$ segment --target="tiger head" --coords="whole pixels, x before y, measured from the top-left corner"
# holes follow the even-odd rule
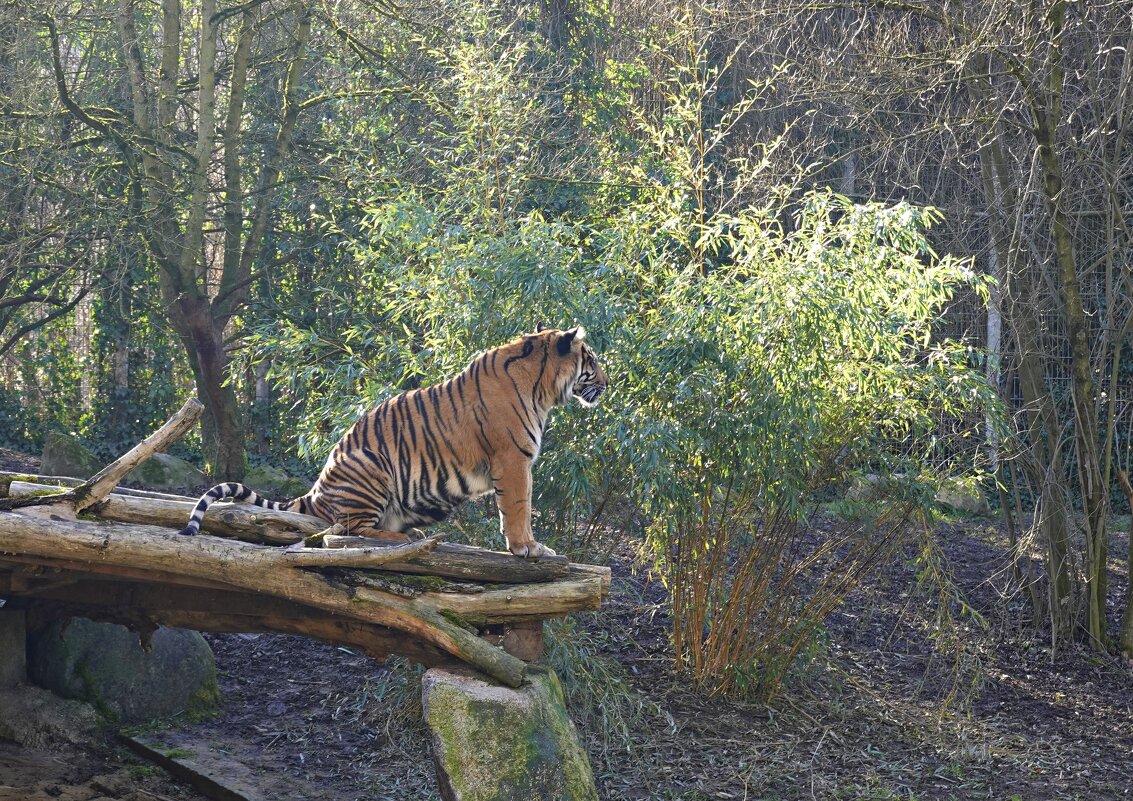
[[[536,329],[539,335],[552,338],[553,344],[553,351],[563,361],[560,376],[560,403],[567,403],[572,397],[582,405],[588,407],[594,406],[601,395],[608,387],[608,379],[597,359],[595,352],[585,341],[586,331],[581,325],[565,331],[545,328],[540,324]]]

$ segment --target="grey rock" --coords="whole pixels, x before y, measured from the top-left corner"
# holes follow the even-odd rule
[[[33,682],[62,696],[87,702],[107,718],[120,723],[139,723],[183,713],[192,719],[213,713],[220,705],[214,656],[199,632],[161,627],[152,634],[149,652],[143,651],[139,636],[122,626],[75,618],[65,622],[55,622],[30,639],[28,655],[28,672]]]
[[[174,491],[196,490],[206,483],[206,476],[189,462],[163,453],[156,453],[125,476],[127,481],[140,483],[157,490]]]
[[[26,682],[26,635],[25,614],[23,610],[0,608],[0,688],[9,687]]]
[[[99,459],[73,436],[59,431],[51,431],[46,434],[40,469],[44,475],[73,477],[85,479],[94,475],[102,469],[103,465]]]
[[[74,700],[65,700],[46,690],[28,685],[21,685],[0,690],[0,739],[11,740],[26,748],[37,749],[47,748],[63,743],[79,743],[88,742],[95,738],[100,729],[100,722],[97,713],[87,704]]]
[[[950,478],[942,481],[935,495],[935,501],[960,511],[975,515],[986,515],[990,513],[990,507],[980,488],[973,481],[967,481],[957,478]]]
[[[292,477],[280,469],[270,466],[262,465],[250,468],[246,473],[242,483],[260,494],[277,501],[283,501],[304,495],[310,488],[312,482],[303,479]]]
[[[430,669],[423,677],[423,714],[432,734],[434,759],[441,796],[447,801],[596,801],[598,797],[588,757],[567,714],[561,684],[552,670],[531,666],[524,686],[518,689],[502,687],[468,668]]]

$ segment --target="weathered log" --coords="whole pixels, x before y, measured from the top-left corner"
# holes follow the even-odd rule
[[[164,451],[169,445],[178,440],[196,423],[204,409],[203,403],[191,397],[181,409],[156,431],[83,484],[71,491],[74,498],[74,511],[79,513],[105,497],[125,475],[157,452]]]
[[[472,594],[486,592],[488,588],[485,584],[471,582],[459,582],[435,576],[419,576],[369,570],[339,569],[334,571],[334,575],[339,582],[351,586],[365,586],[386,590],[405,597],[416,597],[427,591],[447,593],[457,593]]]
[[[441,543],[436,549],[384,565],[383,570],[421,575],[433,575],[465,581],[500,583],[546,582],[568,577],[573,569],[565,556],[543,557],[537,560],[520,559],[507,552],[486,550],[453,543]],[[202,523],[202,530],[208,533],[253,542],[290,545],[327,530],[327,523],[317,518],[296,513],[265,510],[249,503],[214,503],[206,513]],[[180,529],[188,519],[196,501],[133,497],[111,494],[89,511],[107,520]],[[327,535],[321,537],[324,549],[306,549],[314,553],[347,547],[373,547],[375,540],[362,537]],[[13,480],[9,489],[13,498],[32,496],[55,488],[50,486]],[[607,588],[610,569],[588,566],[588,570],[605,571]],[[345,564],[337,561],[325,563]]]
[[[175,586],[197,587],[202,589],[225,590],[231,589],[231,585],[223,582],[192,576],[186,576],[171,572],[150,568],[141,568],[117,564],[103,564],[74,559],[65,559],[49,556],[30,556],[26,554],[16,554],[4,553],[0,549],[0,564],[7,564],[24,566],[42,571],[38,573],[26,572],[26,581],[32,581],[38,576],[45,577],[52,574],[65,574],[103,576],[110,578],[130,580]],[[0,526],[4,518],[0,515]]]
[[[241,539],[246,541],[288,545],[298,542],[305,536],[319,533],[327,528],[327,522],[317,518],[292,512],[266,510],[248,503],[214,503],[206,513],[202,523],[202,531],[211,534]],[[118,522],[160,526],[179,529],[187,523],[197,499],[172,499],[160,497],[131,496],[113,493],[88,510],[101,518]],[[50,485],[13,481],[9,488],[10,497],[15,498],[34,496],[53,489]]]
[[[571,562],[569,566],[570,570],[570,576],[573,578],[581,578],[589,576],[600,578],[602,585],[602,597],[608,596],[612,580],[612,572],[611,567]]]
[[[335,550],[306,548],[290,548],[281,552],[285,561],[296,567],[323,567],[346,566],[354,568],[375,568],[430,552],[440,544],[442,535],[437,535],[414,542],[385,546],[374,546],[372,539],[369,546]]]
[[[408,600],[374,590],[366,590],[364,595],[333,585],[313,571],[295,569],[287,562],[284,550],[209,537],[179,537],[164,529],[147,526],[36,518],[17,513],[0,514],[0,553],[64,559],[133,569],[161,571],[191,578],[218,581],[239,588],[301,602],[321,610],[398,629],[470,663],[509,686],[518,686],[524,677],[523,663],[482,641],[446,617],[443,610],[421,599]]]
[[[520,559],[508,552],[487,550],[454,543],[444,543],[431,553],[383,566],[385,570],[422,575],[433,575],[462,580],[498,583],[524,583],[545,582],[567,577],[570,572],[570,561],[564,556],[547,556],[536,559]],[[355,547],[364,538],[352,537],[325,536],[324,548]]]
[[[45,485],[52,488],[61,488],[65,489],[80,486],[84,480],[71,477],[35,474],[24,472],[6,471],[0,470],[0,497],[7,497],[7,487],[10,482],[14,481]],[[131,488],[120,486],[116,486],[110,491],[114,494],[121,494],[142,497],[161,498],[171,500],[197,500],[189,496]]]
[[[295,602],[233,590],[206,590],[190,587],[92,579],[74,572],[67,583],[41,587],[23,594],[22,603],[34,612],[28,624],[41,625],[52,618],[77,616],[135,627],[142,615],[150,626],[154,624],[190,628],[203,631],[248,633],[269,632],[307,635],[332,644],[357,646],[376,659],[384,659],[391,654],[398,654],[427,665],[441,664],[452,659],[445,652],[387,627],[323,612]]]
[[[574,580],[569,579],[547,583],[515,585],[474,594],[442,592],[425,592],[415,598],[419,602],[443,609],[470,623],[479,625],[509,622],[532,621],[563,616],[573,612],[599,609],[602,597],[601,580],[597,575]],[[366,598],[370,590],[359,587],[358,597]]]

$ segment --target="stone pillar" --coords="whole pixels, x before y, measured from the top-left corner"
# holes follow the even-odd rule
[[[548,668],[529,666],[525,684],[518,689],[502,687],[468,667],[431,668],[423,677],[424,718],[431,731],[434,759],[441,796],[447,801],[597,801],[598,797],[589,761],[566,710],[562,689],[556,674]]]
[[[21,609],[0,608],[0,688],[6,688],[25,683],[27,678],[26,665],[26,635],[25,612]]]

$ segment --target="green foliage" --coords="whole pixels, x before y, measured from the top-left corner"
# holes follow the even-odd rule
[[[982,297],[987,287],[963,262],[934,254],[930,235],[939,213],[904,204],[856,204],[824,191],[804,193],[769,176],[785,135],[755,143],[750,133],[773,84],[736,82],[732,53],[697,13],[658,20],[613,47],[614,10],[600,2],[580,5],[569,20],[546,20],[533,8],[502,10],[480,2],[419,12],[428,19],[374,21],[320,15],[306,79],[312,112],[303,116],[294,155],[283,174],[250,304],[234,322],[232,380],[244,394],[265,364],[276,397],[254,408],[259,460],[297,459],[312,474],[345,428],[367,409],[398,391],[451,376],[479,351],[546,324],[584,323],[612,379],[612,390],[596,409],[566,408],[553,416],[535,476],[538,534],[578,555],[600,551],[608,527],[640,534],[673,595],[675,657],[706,690],[770,696],[813,650],[824,617],[899,541],[907,519],[928,514],[938,481],[979,467],[978,430],[995,403],[967,346],[934,337],[942,314],[959,291]],[[76,349],[73,316],[23,345],[0,391],[0,412],[18,421],[1,434],[22,447],[51,425],[85,433],[113,420],[104,448],[114,450],[155,426],[191,383],[163,323],[155,267],[134,238],[106,236],[125,204],[90,225],[102,230],[99,299],[89,306],[91,346]],[[884,490],[865,515],[830,526],[811,517],[819,502],[837,502],[856,473],[885,476]],[[92,108],[122,103],[106,80],[75,81],[76,98]],[[253,135],[270,130],[262,109],[276,107],[277,75],[247,108]],[[99,170],[98,197],[130,200],[119,170]],[[457,520],[476,541],[489,529],[478,504]],[[116,381],[111,367],[124,348],[129,352],[129,382]],[[80,145],[99,148],[102,166],[114,151],[96,137]],[[90,47],[91,58],[117,64],[116,51]],[[812,174],[812,164],[791,164],[794,176]]]
[[[53,429],[82,433],[91,420],[84,410],[82,378],[89,367],[78,350],[71,346],[66,325],[70,317],[50,324],[21,342],[14,350],[15,368],[0,389],[0,419],[5,423],[0,428],[0,446],[26,451],[38,451],[42,446],[45,433]]]
[[[403,388],[436,381],[462,368],[474,352],[533,329],[536,323],[585,323],[613,381],[613,391],[596,410],[564,409],[553,419],[536,472],[538,520],[568,542],[613,498],[630,500],[647,522],[647,543],[673,594],[675,655],[705,689],[773,695],[800,654],[808,654],[823,618],[898,542],[909,516],[928,514],[941,476],[969,471],[978,460],[975,433],[994,401],[965,344],[936,340],[933,330],[956,291],[987,292],[965,263],[933,253],[928,233],[939,214],[907,205],[855,204],[829,193],[756,192],[771,144],[751,158],[726,158],[729,133],[757,101],[754,92],[720,112],[716,95],[721,72],[687,36],[672,43],[670,80],[658,84],[666,102],[662,115],[626,112],[635,122],[633,145],[601,162],[603,185],[635,185],[634,192],[598,192],[554,217],[531,206],[541,196],[525,178],[529,163],[549,163],[538,136],[548,128],[539,73],[525,70],[532,51],[519,31],[488,22],[475,7],[457,44],[432,54],[446,98],[438,123],[409,144],[444,182],[409,184],[376,164],[374,185],[392,188],[371,196],[354,231],[326,220],[327,232],[352,242],[353,256],[332,280],[312,286],[321,313],[309,324],[292,319],[261,329],[252,341],[300,405],[301,451],[321,456],[360,412]],[[810,518],[818,500],[838,496],[853,473],[867,471],[888,477],[870,525],[818,526]]]

